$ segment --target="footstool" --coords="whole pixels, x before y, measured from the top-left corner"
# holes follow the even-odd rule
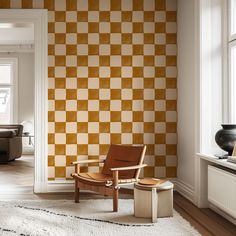
[[[173,188],[174,184],[169,181],[163,181],[162,183],[155,185],[146,185],[138,183],[134,184],[134,217],[151,218],[153,222],[157,222],[157,218],[162,217],[168,217],[173,216]]]

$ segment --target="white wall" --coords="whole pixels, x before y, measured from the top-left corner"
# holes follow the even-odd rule
[[[18,118],[20,123],[26,120],[34,121],[34,54],[32,53],[20,53],[19,56],[19,62],[18,66],[19,70],[19,108],[18,106],[19,113]]]
[[[188,197],[196,203],[198,193],[199,163],[195,153],[218,154],[220,150],[217,146],[214,139],[215,133],[219,129],[223,119],[222,113],[224,114],[222,105],[223,99],[222,93],[224,73],[225,59],[225,38],[221,35],[227,35],[224,29],[224,18],[225,0],[178,0],[177,17],[178,32],[177,36],[178,52],[178,127],[178,169],[177,173],[178,181],[181,191]]]
[[[186,190],[189,194],[193,194],[194,184],[194,169],[195,147],[195,129],[194,131],[196,117],[195,110],[195,62],[195,11],[194,13],[195,0],[178,0],[177,17],[177,21],[178,29],[177,27],[178,63],[178,82],[177,86],[178,90],[178,131],[177,129],[178,137],[178,167],[177,176],[180,183]]]
[[[20,44],[34,44],[34,29],[33,24],[27,24],[18,23],[19,25],[18,27],[14,27],[10,24],[9,23],[9,28],[7,28],[8,24],[4,23],[6,24],[2,23],[4,24],[0,24],[4,27],[0,27],[0,36],[1,34],[0,43],[1,45],[8,44],[6,45],[15,44],[13,45]]]
[[[1,53],[0,51],[0,57],[2,57],[6,58],[11,57],[18,58],[18,123],[22,123],[24,121],[31,121],[33,125],[34,123],[34,53]],[[24,138],[23,140],[24,144],[24,150],[25,152],[32,151],[32,147],[28,146],[28,138]]]

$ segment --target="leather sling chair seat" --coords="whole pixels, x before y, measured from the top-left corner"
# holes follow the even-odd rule
[[[82,189],[93,191],[101,194],[109,196],[113,196],[113,211],[118,211],[118,194],[120,186],[128,184],[133,184],[138,180],[141,169],[147,165],[143,163],[146,150],[146,145],[140,146],[111,145],[108,152],[107,156],[105,160],[87,160],[72,162],[75,166],[75,173],[72,174],[72,176],[75,180],[75,202],[79,202],[79,190]],[[89,173],[91,172],[83,173],[80,172],[80,164],[99,163],[103,162],[104,164],[101,173]]]

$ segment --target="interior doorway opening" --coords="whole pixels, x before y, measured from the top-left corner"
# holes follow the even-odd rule
[[[21,193],[34,193],[47,192],[47,93],[47,10],[43,10],[29,9],[25,10],[21,9],[4,9],[0,11],[0,31],[8,32],[10,36],[8,39],[6,33],[0,33],[0,97],[3,97],[0,105],[0,109],[6,113],[5,120],[0,120],[0,130],[8,136],[8,143],[17,141],[17,145],[10,145],[4,150],[0,149],[0,162],[8,155],[9,161],[4,165],[0,165],[0,174],[2,179],[9,184],[4,186],[0,181],[0,194],[16,192]],[[15,60],[16,69],[12,69],[10,64],[6,63],[7,60]],[[1,83],[1,78],[7,78],[7,70],[11,72],[9,81],[5,81]],[[1,74],[1,61],[5,60],[5,64],[2,62],[2,77]],[[6,124],[14,126],[6,128]]]

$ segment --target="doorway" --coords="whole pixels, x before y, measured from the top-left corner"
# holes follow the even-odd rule
[[[29,9],[2,9],[0,12],[0,26],[5,27],[9,27],[9,25],[22,24],[33,24],[34,30],[34,66],[35,64],[34,73],[34,140],[34,167],[35,165],[34,172],[33,189],[35,193],[40,193],[47,192],[47,131],[47,107],[48,99],[47,95],[48,91],[47,88],[48,78],[47,73],[48,69],[47,62],[47,34],[48,36],[47,27],[48,22],[47,19],[47,10]]]
[[[0,175],[4,177],[0,179],[0,189],[5,193],[7,192],[12,193],[16,192],[23,193],[33,193],[34,177],[34,37],[33,39],[34,31],[33,26],[28,27],[27,25],[15,26],[9,25],[9,28],[2,28],[0,23],[0,35],[5,35],[0,38],[0,126]],[[14,41],[12,41],[12,37],[15,33]],[[30,34],[25,34],[26,31],[30,31]]]

